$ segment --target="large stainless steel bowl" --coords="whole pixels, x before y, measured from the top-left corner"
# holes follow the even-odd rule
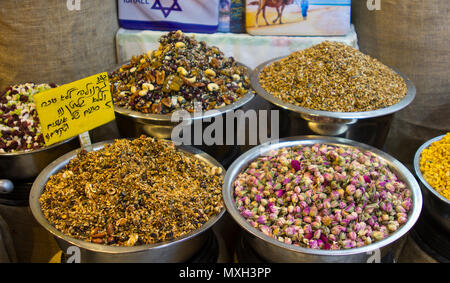
[[[13,182],[24,182],[31,181],[49,164],[54,160],[64,154],[79,147],[78,139],[75,137],[47,147],[27,152],[7,153],[0,153],[0,193],[11,193],[14,189]]]
[[[143,134],[153,137],[167,139],[171,139],[172,131],[182,121],[172,122],[172,114],[146,114],[121,107],[115,106],[116,120],[120,135],[125,138],[134,137],[138,137]],[[212,113],[205,112],[201,115],[195,115],[190,112],[190,119],[184,122],[186,127],[190,127],[192,140],[191,144],[205,151],[220,160],[224,159],[232,150],[232,146],[222,145],[215,145],[209,146],[204,144],[203,141],[199,144],[195,143],[194,123],[197,121],[202,123],[204,129],[209,125],[214,122],[217,117],[221,117],[224,124],[222,129],[226,129],[226,114],[241,108],[252,100],[256,96],[250,91],[237,101],[229,105],[217,109]],[[247,68],[248,76],[252,71],[245,65],[238,63]],[[226,142],[226,134],[223,137],[224,145]],[[234,139],[237,135],[235,126],[235,130]]]
[[[169,241],[152,245],[146,245],[130,247],[119,247],[96,244],[73,238],[64,234],[51,225],[43,215],[39,201],[40,194],[41,195],[50,176],[62,170],[77,154],[80,150],[75,150],[59,158],[46,167],[34,182],[31,190],[29,203],[33,215],[39,224],[54,236],[63,252],[67,252],[70,247],[77,247],[80,251],[80,258],[81,262],[153,262],[184,262],[189,259],[205,245],[208,236],[205,232],[209,230],[216,222],[220,220],[225,212],[225,209],[205,223],[202,227],[182,237]],[[183,146],[178,148],[187,154],[191,154],[209,164],[215,166],[221,166],[215,159],[200,150],[190,147]],[[107,144],[113,143],[110,141],[95,144],[84,149],[89,151],[102,149]]]
[[[180,124],[181,121],[172,122],[172,114],[146,114],[136,111],[117,106],[114,106],[116,114],[116,119],[120,134],[125,137],[136,137],[142,134],[157,138],[170,139],[174,127]],[[202,115],[195,115],[190,112],[190,120],[188,121],[188,125],[193,125],[195,120],[205,120],[214,118],[218,116],[225,115],[229,112],[240,108],[253,99],[254,94],[250,92],[234,103],[221,108],[215,109],[214,113],[208,113],[206,112]]]
[[[264,68],[269,65],[284,58],[285,57],[279,57],[258,65],[251,75],[251,85],[258,95],[270,103],[273,109],[280,110],[280,137],[284,137],[314,134],[328,136],[336,136],[350,139],[374,146],[381,149],[383,148],[388,134],[394,113],[406,107],[414,100],[416,93],[416,89],[412,81],[402,74],[397,72],[405,81],[408,90],[406,96],[397,104],[384,108],[372,111],[362,112],[332,112],[315,110],[294,105],[280,100],[263,89],[259,81],[259,77]]]
[[[422,197],[419,186],[413,175],[408,170],[404,165],[387,154],[370,146],[346,139],[333,137],[304,136],[281,139],[278,143],[266,143],[250,150],[237,159],[231,166],[227,172],[224,183],[223,190],[224,200],[227,210],[244,231],[250,245],[261,257],[270,262],[369,262],[377,256],[383,257],[391,253],[397,254],[397,250],[401,245],[401,240],[413,226],[417,220],[420,214],[422,206]],[[234,193],[233,183],[239,173],[243,171],[254,160],[260,156],[272,150],[300,145],[312,145],[317,143],[348,147],[355,147],[363,151],[369,151],[375,154],[379,158],[385,160],[394,173],[396,173],[399,179],[405,183],[412,193],[412,208],[409,214],[408,221],[390,236],[382,240],[363,247],[346,250],[319,250],[300,247],[282,243],[264,234],[260,231],[249,224],[244,217],[241,216],[235,204],[233,193]]]
[[[424,211],[434,219],[439,226],[445,229],[447,233],[450,233],[450,201],[438,193],[424,178],[420,169],[420,160],[423,150],[429,147],[433,143],[441,140],[445,135],[443,135],[432,139],[423,144],[417,151],[414,158],[414,169],[416,174],[420,181],[423,195],[424,203]]]

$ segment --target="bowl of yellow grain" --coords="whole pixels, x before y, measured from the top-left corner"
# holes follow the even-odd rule
[[[423,207],[441,227],[445,228],[450,233],[450,133],[447,134],[434,138],[426,142],[416,152],[414,160],[414,166],[415,172],[420,182],[423,195]]]

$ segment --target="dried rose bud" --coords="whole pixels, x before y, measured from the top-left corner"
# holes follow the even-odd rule
[[[301,165],[299,161],[297,160],[292,160],[291,163],[292,168],[296,171],[299,171],[301,169]]]

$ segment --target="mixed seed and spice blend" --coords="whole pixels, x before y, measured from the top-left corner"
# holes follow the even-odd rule
[[[110,74],[110,80],[114,103],[118,106],[144,113],[167,114],[179,109],[184,109],[190,112],[197,110],[207,110],[219,108],[230,104],[236,101],[249,91],[250,87],[246,68],[237,64],[233,57],[227,58],[217,47],[208,47],[204,41],[198,42],[192,37],[185,36],[181,31],[174,31],[160,37],[160,45],[158,49],[132,58],[130,63],[122,66],[119,70]]]
[[[56,87],[56,84],[41,84],[27,83],[8,87],[5,91],[0,93],[0,153],[7,153],[24,152],[38,149],[44,147],[45,144],[33,98],[33,95],[47,90]]]
[[[378,61],[343,43],[326,41],[307,49],[295,52],[286,58],[271,64],[262,71],[259,77],[260,84],[267,92],[287,103],[310,109],[334,112],[360,112],[376,110],[397,104],[404,98],[407,92],[405,81],[391,69]]]
[[[384,161],[368,151],[364,152],[352,147],[334,146],[322,144],[316,144],[311,146],[298,146],[277,150],[252,162],[234,181],[234,190],[235,202],[242,216],[253,226],[268,236],[286,244],[315,249],[333,250],[348,249],[364,246],[386,238],[406,222],[412,205],[411,192],[401,180],[388,168]]]
[[[425,179],[431,187],[432,187],[440,194],[447,199],[450,200],[450,133],[447,133],[441,140],[433,143],[427,148],[423,150],[420,159],[420,169]]]
[[[118,140],[98,151],[90,152],[82,151],[60,172],[50,177],[40,198],[40,202],[43,213],[49,222],[57,229],[69,236],[94,243],[118,246],[131,246],[156,243],[173,240],[197,229],[222,210],[223,206],[221,191],[223,181],[222,168],[213,167],[193,156],[177,150],[171,142],[150,138],[142,137],[134,140]]]

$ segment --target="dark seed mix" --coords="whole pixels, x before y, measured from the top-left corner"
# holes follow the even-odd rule
[[[326,41],[310,48],[292,53],[291,55],[266,67],[261,73],[259,79],[262,86],[269,93],[285,102],[299,106],[316,110],[336,112],[360,112],[376,110],[396,104],[404,98],[407,92],[407,88],[403,79],[387,66],[353,48],[342,43]]]
[[[41,207],[45,216],[54,227],[69,236],[94,243],[118,246],[132,246],[157,243],[178,238],[199,228],[213,216],[218,214],[223,208],[221,189],[223,182],[222,168],[213,167],[191,155],[178,151],[171,142],[143,137],[133,140],[117,140],[103,149],[93,152],[82,151],[60,172],[50,177],[40,198]]]
[[[130,63],[122,66],[119,70],[110,74],[111,91],[116,105],[144,113],[167,114],[179,109],[184,109],[193,113],[196,102],[201,105],[202,110],[209,110],[225,106],[236,101],[249,91],[250,86],[246,68],[237,64],[233,57],[227,58],[218,48],[207,46],[205,42],[198,42],[192,37],[185,36],[181,31],[168,33],[160,38],[160,45],[158,49],[132,58]]]
[[[43,84],[25,83],[7,87],[5,91],[0,94],[0,153],[11,153],[25,151],[29,151],[41,148],[45,145],[38,117],[33,98],[33,95],[48,90],[57,86],[53,84]]]

